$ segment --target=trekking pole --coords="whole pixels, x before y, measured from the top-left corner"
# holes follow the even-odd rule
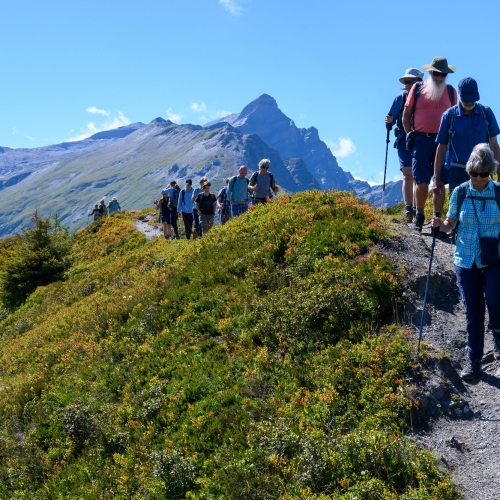
[[[420,343],[421,343],[423,327],[425,311],[429,284],[434,250],[436,239],[436,237],[439,232],[439,228],[432,228],[433,239],[432,239],[430,259],[429,264],[424,297],[422,313],[421,318],[419,336],[417,351],[417,356],[420,351]]]
[[[392,122],[391,124],[387,123],[386,126],[387,131],[386,142],[385,164],[384,171],[383,190],[382,199],[382,203],[381,210],[383,214],[384,204],[385,189],[386,181],[387,160],[388,158],[388,149],[390,141],[390,132],[392,129]]]

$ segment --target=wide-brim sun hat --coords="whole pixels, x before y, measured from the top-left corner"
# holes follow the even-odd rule
[[[423,79],[424,75],[421,71],[416,68],[410,68],[406,69],[405,74],[398,80],[402,83],[404,83],[404,80],[409,79],[413,79],[417,78],[421,80]]]
[[[441,56],[437,56],[439,57],[434,57],[431,63],[426,65],[422,66],[422,71],[436,71],[442,73],[453,73],[456,71],[456,67],[452,65],[449,65],[446,58]]]

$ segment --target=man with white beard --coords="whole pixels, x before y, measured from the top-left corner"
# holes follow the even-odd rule
[[[475,145],[488,142],[496,160],[500,163],[500,149],[497,139],[500,129],[492,109],[477,102],[480,98],[477,83],[473,78],[468,77],[461,80],[458,85],[460,100],[459,104],[449,109],[443,114],[437,138],[437,148],[434,166],[434,193],[438,194],[445,189],[442,179],[443,166],[446,171],[445,176],[449,180],[450,195],[457,186],[471,179],[464,169]]]
[[[408,96],[403,114],[403,126],[407,135],[407,148],[412,151],[412,171],[415,182],[416,214],[414,221],[414,227],[421,232],[425,220],[424,209],[428,194],[429,185],[434,172],[434,163],[437,146],[435,142],[443,112],[457,103],[457,95],[455,89],[450,85],[445,84],[447,75],[455,72],[456,67],[448,65],[446,57],[435,57],[431,63],[423,66],[423,71],[429,71],[429,77],[425,82],[414,84]],[[444,195],[444,189],[442,194],[433,197],[434,211],[440,214],[443,205]],[[447,178],[441,178],[442,182],[447,183]]]

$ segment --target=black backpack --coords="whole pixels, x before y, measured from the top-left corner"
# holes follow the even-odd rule
[[[174,187],[173,194],[173,195],[169,197],[169,207],[172,208],[177,208],[178,204],[179,194],[180,190],[175,188]]]

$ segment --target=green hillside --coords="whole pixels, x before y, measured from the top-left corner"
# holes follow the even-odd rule
[[[0,498],[13,499],[355,499],[458,499],[450,479],[437,468],[434,457],[404,438],[414,405],[405,375],[412,365],[411,348],[404,331],[388,324],[400,289],[399,277],[390,262],[378,254],[373,245],[389,237],[387,224],[369,205],[359,203],[351,194],[312,191],[279,198],[215,229],[197,241],[148,241],[134,229],[133,214],[115,214],[76,234],[65,279],[37,289],[18,310],[0,309]],[[5,244],[0,249],[0,265],[7,265],[17,247]]]

